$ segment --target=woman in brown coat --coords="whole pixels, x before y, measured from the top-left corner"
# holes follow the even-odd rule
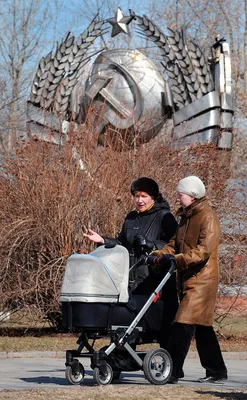
[[[227,378],[227,371],[215,333],[212,326],[219,279],[218,253],[220,226],[219,221],[215,213],[208,204],[205,195],[205,187],[202,181],[196,176],[189,176],[179,181],[176,190],[181,207],[176,214],[181,218],[176,234],[163,249],[151,253],[159,257],[159,265],[165,265],[171,255],[176,257],[178,280],[181,302],[172,329],[168,350],[173,360],[173,373],[170,383],[177,383],[178,379],[183,376],[182,369],[185,358],[188,352],[193,335],[195,335],[197,348],[202,366],[206,369],[206,377],[198,380],[202,382],[218,382]]]

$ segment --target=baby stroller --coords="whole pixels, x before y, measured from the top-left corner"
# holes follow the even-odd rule
[[[81,384],[84,378],[85,370],[79,359],[90,358],[94,378],[99,385],[106,385],[119,378],[122,371],[132,371],[143,370],[145,378],[152,384],[163,385],[169,380],[172,370],[172,361],[168,352],[161,348],[154,349],[150,351],[136,351],[136,345],[142,343],[149,343],[153,341],[161,329],[161,322],[163,303],[158,296],[166,282],[175,270],[175,264],[171,262],[169,270],[151,295],[131,295],[128,290],[129,268],[129,253],[125,247],[118,245],[113,247],[101,246],[88,254],[74,254],[68,258],[60,296],[63,324],[69,331],[80,332],[77,350],[66,350],[66,378],[70,384],[77,385]],[[105,346],[99,350],[94,349],[95,340],[101,338],[109,338],[109,345]],[[143,263],[143,259],[133,267],[138,268],[138,264]],[[89,344],[89,339],[93,339],[93,344]],[[83,352],[84,347],[87,351]]]

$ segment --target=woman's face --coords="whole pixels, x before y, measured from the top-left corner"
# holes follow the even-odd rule
[[[154,200],[148,193],[139,191],[136,191],[134,195],[134,199],[135,207],[139,212],[142,212],[149,208],[154,202]]]
[[[187,194],[179,192],[177,192],[177,199],[179,202],[181,206],[181,207],[185,208],[191,205],[195,200],[195,198]]]

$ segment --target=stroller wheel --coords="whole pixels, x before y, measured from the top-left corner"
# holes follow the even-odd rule
[[[67,366],[65,372],[65,376],[69,383],[73,385],[80,385],[84,379],[85,372],[84,368],[80,362],[79,365],[80,370],[78,374],[75,374],[72,369],[71,366]]]
[[[172,371],[172,360],[169,354],[166,350],[159,348],[160,349],[155,349],[148,352],[145,356],[143,363],[143,369],[145,377],[150,383],[157,385],[162,385],[166,383],[169,379],[171,375]]]
[[[110,365],[108,364],[106,364],[106,372],[105,376],[98,367],[95,367],[93,371],[93,376],[96,381],[99,385],[105,385],[110,384],[113,378],[113,371]]]

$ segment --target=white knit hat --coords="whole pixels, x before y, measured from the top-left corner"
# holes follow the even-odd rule
[[[197,199],[199,199],[205,196],[205,191],[206,193],[205,187],[202,181],[196,176],[189,176],[180,180],[176,188],[177,193],[178,192],[187,194]]]

